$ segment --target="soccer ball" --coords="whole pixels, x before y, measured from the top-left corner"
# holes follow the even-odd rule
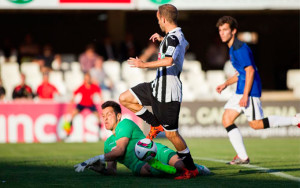
[[[148,161],[156,156],[157,151],[157,147],[155,143],[151,140],[146,138],[141,140],[140,140],[136,143],[135,148],[135,153],[138,159],[144,161]]]

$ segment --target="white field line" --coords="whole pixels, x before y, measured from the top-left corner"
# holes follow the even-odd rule
[[[275,171],[271,169],[258,166],[254,165],[246,164],[242,165],[238,165],[240,166],[257,170],[265,172],[270,174],[273,175],[287,179],[292,180],[298,182],[300,182],[300,178],[298,177],[293,176],[288,174],[286,174],[282,172]],[[206,158],[192,157],[197,160],[202,160],[215,162],[222,163],[227,163],[228,161],[217,159],[210,158]]]

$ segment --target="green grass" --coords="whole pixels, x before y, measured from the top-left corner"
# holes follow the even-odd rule
[[[272,175],[266,172],[261,171],[240,166],[231,166],[221,163],[206,161],[195,160],[196,163],[205,165],[210,168],[214,175],[179,181],[171,178],[137,177],[133,176],[123,165],[118,164],[118,176],[105,176],[97,174],[88,170],[82,173],[75,173],[73,166],[76,164],[96,155],[103,153],[103,141],[96,143],[75,143],[69,144],[65,143],[45,144],[0,144],[0,187],[53,187],[53,186],[66,187],[157,187],[231,187],[300,187],[300,183]],[[299,138],[288,138],[254,139],[247,138],[245,142],[252,165],[268,168],[285,173],[296,177],[300,177],[300,143]],[[226,160],[231,160],[235,154],[232,147],[227,139],[186,139],[193,156],[196,158],[210,158]],[[157,139],[156,141],[167,145],[173,148],[167,139]]]

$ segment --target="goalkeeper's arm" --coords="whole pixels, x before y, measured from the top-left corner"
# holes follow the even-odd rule
[[[104,165],[104,167],[99,165],[93,165],[89,166],[89,170],[90,169],[98,173],[100,173],[104,175],[116,175],[117,171],[117,162],[115,161],[109,161],[111,162],[107,162],[107,167],[106,169]]]

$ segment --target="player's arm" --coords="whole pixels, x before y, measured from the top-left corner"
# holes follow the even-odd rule
[[[117,158],[124,155],[130,138],[124,137],[121,138],[117,140],[119,141],[116,141],[116,147],[111,151],[105,154],[95,156],[85,161],[74,166],[76,172],[82,172],[84,171],[86,167],[90,167],[92,165],[97,162],[100,162],[101,165],[105,165],[105,162],[115,162]],[[109,171],[114,172],[114,170],[113,168]],[[112,164],[114,163],[110,163],[112,168],[113,165]],[[101,171],[100,173],[102,173]]]
[[[244,69],[246,73],[245,80],[245,86],[243,94],[243,96],[240,101],[239,103],[241,107],[245,107],[247,106],[249,94],[252,88],[254,77],[255,71],[253,67],[254,66],[248,66],[244,68]]]
[[[156,33],[152,35],[149,40],[152,40],[150,41],[155,42],[156,40],[160,42],[165,38],[161,36],[157,33]]]
[[[220,93],[229,86],[237,82],[238,80],[238,73],[236,73],[236,74],[228,79],[222,84],[218,86],[217,86],[216,90],[219,94]]]
[[[123,137],[119,139],[116,142],[116,147],[111,151],[105,154],[104,153],[105,161],[114,161],[119,157],[123,156],[125,153],[129,140],[129,138],[125,137]]]
[[[144,68],[154,68],[170,66],[173,64],[173,58],[171,57],[166,57],[162,59],[155,61],[149,62],[145,62],[138,58],[132,58],[132,57],[128,59],[128,63],[131,67]]]

